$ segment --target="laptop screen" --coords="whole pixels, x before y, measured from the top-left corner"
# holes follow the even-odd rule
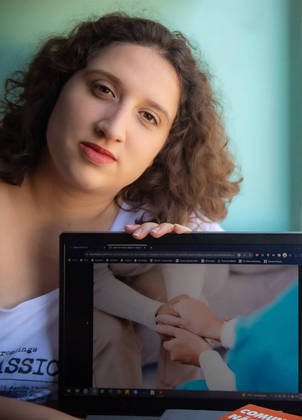
[[[298,413],[301,399],[299,306],[302,254],[302,234],[191,233],[182,235],[170,234],[158,239],[149,237],[139,242],[126,233],[63,233],[60,238],[60,268],[61,272],[60,297],[60,399],[62,408],[76,413],[133,414],[159,415],[167,408],[231,410],[250,403]]]

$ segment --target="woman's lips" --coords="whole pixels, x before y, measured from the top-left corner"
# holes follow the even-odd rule
[[[80,149],[89,160],[93,163],[98,165],[103,164],[108,164],[116,162],[117,159],[115,157],[111,152],[101,147],[94,143],[86,142],[81,142],[79,145]]]

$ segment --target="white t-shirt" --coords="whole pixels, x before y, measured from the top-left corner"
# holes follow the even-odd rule
[[[54,396],[57,390],[58,370],[58,289],[31,300],[26,301],[11,309],[0,309],[0,395],[43,403]]]
[[[57,398],[58,368],[58,289],[41,296],[24,302],[11,309],[0,309],[0,395],[42,403],[53,400]],[[132,224],[143,212],[129,212],[120,210],[110,230],[115,231],[124,231],[124,224]],[[199,223],[199,230],[208,231],[222,230],[216,223]]]

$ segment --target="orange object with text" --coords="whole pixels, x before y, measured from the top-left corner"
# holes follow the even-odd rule
[[[297,415],[291,414],[286,413],[281,411],[273,410],[251,404],[249,404],[229,413],[228,414],[218,418],[217,420],[276,420],[288,420],[301,419],[302,417]]]

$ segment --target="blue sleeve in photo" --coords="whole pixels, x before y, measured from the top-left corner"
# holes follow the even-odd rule
[[[235,333],[236,339],[234,347],[228,353],[228,364],[236,376],[236,386],[238,391],[271,392],[285,392],[293,393],[298,392],[298,357],[299,353],[298,342],[299,333],[298,328],[298,281],[296,281],[280,294],[274,302],[246,317],[239,318]]]

